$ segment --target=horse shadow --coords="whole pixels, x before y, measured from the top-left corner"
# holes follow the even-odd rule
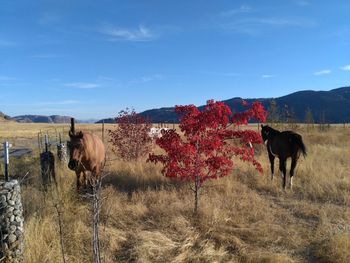
[[[130,198],[134,192],[153,191],[157,191],[179,187],[184,183],[177,180],[171,180],[162,176],[155,176],[136,174],[126,170],[118,171],[108,172],[103,178],[103,186],[111,186],[117,190],[117,191],[127,193]]]

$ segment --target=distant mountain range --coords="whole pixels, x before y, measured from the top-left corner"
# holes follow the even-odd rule
[[[315,91],[309,90],[292,93],[288,95],[276,98],[268,98],[244,99],[249,103],[257,100],[261,102],[267,110],[270,109],[271,101],[275,101],[277,108],[279,109],[281,121],[285,121],[286,110],[293,116],[294,120],[298,122],[304,122],[307,109],[311,110],[315,122],[340,123],[350,123],[350,86],[326,91]],[[71,116],[50,115],[52,116],[38,115],[24,115],[12,117],[5,114],[0,111],[0,121],[14,121],[28,123],[70,123]],[[139,114],[149,119],[154,123],[178,123],[178,117],[174,110],[174,107],[166,107],[162,108],[147,110]],[[237,97],[222,101],[229,106],[233,112],[241,111],[244,109],[241,105],[242,98]],[[96,122],[115,123],[115,118],[107,118]],[[93,119],[88,120],[79,120],[76,122],[85,123],[91,123],[97,121]],[[203,109],[204,105],[199,107]]]
[[[0,122],[8,121],[12,120],[11,117],[7,115],[0,111]]]
[[[276,98],[267,98],[243,99],[250,103],[257,100],[261,102],[267,110],[270,108],[271,101],[274,100],[278,109],[279,109],[281,121],[285,121],[284,114],[288,111],[289,115],[293,117],[296,122],[304,122],[307,109],[311,110],[313,118],[315,122],[340,123],[350,123],[350,86],[326,91],[315,91],[309,90],[292,93],[288,95]],[[163,108],[147,110],[139,114],[149,119],[154,123],[169,123],[178,122],[178,117],[174,110],[174,107],[167,107]],[[233,112],[241,111],[244,109],[241,105],[242,98],[237,97],[222,101],[229,106]],[[103,120],[106,123],[115,123],[115,118],[108,118],[96,122],[100,124]],[[203,108],[204,106],[199,107]]]
[[[16,121],[20,123],[70,123],[70,121],[72,117],[70,116],[53,115],[49,116],[43,115],[23,115],[12,117],[10,117],[6,115],[10,121],[11,120]],[[98,120],[94,119],[88,119],[84,120],[76,120],[77,123],[94,123]],[[0,117],[1,119],[1,115],[0,113]]]
[[[69,123],[71,118],[70,116],[50,115],[52,116],[38,115],[19,115],[21,116],[16,116],[12,118],[14,120],[21,123]]]

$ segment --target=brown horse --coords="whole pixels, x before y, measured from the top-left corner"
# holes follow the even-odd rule
[[[93,134],[86,132],[79,131],[78,133],[75,132],[74,125],[74,120],[72,117],[71,124],[71,129],[69,133],[70,139],[68,146],[70,154],[70,159],[68,165],[69,169],[74,170],[76,174],[77,178],[77,189],[79,190],[82,184],[85,188],[87,186],[88,182],[93,183],[99,180],[101,177],[105,162],[105,147],[103,143],[99,137]],[[87,172],[91,172],[91,176],[88,179]],[[84,176],[81,179],[81,173]]]

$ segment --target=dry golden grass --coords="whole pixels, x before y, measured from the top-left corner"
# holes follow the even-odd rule
[[[336,263],[350,262],[350,234],[348,233],[345,233],[341,234],[337,234],[323,241],[317,246],[315,248],[315,257],[321,262],[327,263],[330,262],[338,262]]]
[[[301,158],[296,170],[293,190],[282,191],[279,175],[271,182],[267,155],[263,146],[257,149],[258,157],[264,167],[264,174],[260,174],[245,164],[238,162],[232,174],[225,178],[207,183],[201,193],[199,217],[193,217],[193,194],[186,183],[172,182],[161,175],[159,166],[148,164],[143,161],[126,163],[116,160],[108,162],[102,195],[104,199],[101,214],[100,233],[103,262],[259,262],[350,262],[350,130],[337,127],[323,133],[313,130],[308,132],[303,128],[299,131],[303,136],[309,154],[306,159]],[[91,206],[88,200],[75,194],[75,174],[64,167],[58,169],[59,185],[58,189],[53,188],[45,194],[40,187],[38,158],[18,159],[13,170],[17,175],[30,171],[29,177],[23,181],[22,197],[25,213],[25,239],[26,243],[25,256],[26,262],[62,262],[59,238],[58,218],[54,206],[58,203],[62,215],[65,246],[68,262],[91,262]],[[31,124],[25,133],[34,135],[42,127]],[[83,127],[100,133],[100,125]],[[23,128],[11,127],[21,133]],[[1,128],[0,135],[7,129]],[[116,159],[111,154],[108,159]]]

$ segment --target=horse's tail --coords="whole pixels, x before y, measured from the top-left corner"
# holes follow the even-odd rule
[[[302,138],[302,136],[298,134],[295,134],[295,139],[296,139],[295,141],[299,149],[302,153],[305,158],[307,154],[305,145],[304,144]]]

